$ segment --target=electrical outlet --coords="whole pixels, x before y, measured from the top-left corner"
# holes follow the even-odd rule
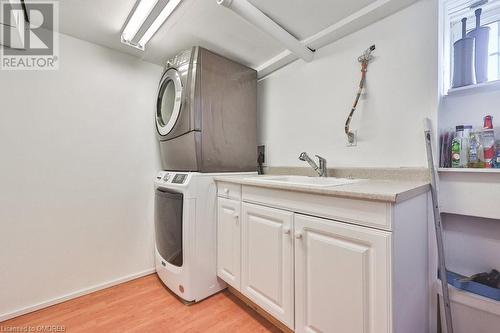
[[[355,130],[351,132],[355,135],[353,135],[353,141],[351,142],[350,143],[348,139],[347,138],[346,146],[349,147],[356,147],[357,145],[357,130]]]

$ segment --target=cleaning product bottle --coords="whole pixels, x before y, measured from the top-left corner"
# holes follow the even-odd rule
[[[461,126],[456,126],[456,131],[454,139],[452,140],[451,149],[451,158],[452,168],[460,168],[462,164],[461,160],[462,154],[462,144],[464,125],[459,125]]]
[[[490,114],[484,117],[483,136],[483,145],[485,164],[485,168],[492,168],[494,159],[496,154],[495,147],[495,136],[493,126],[493,118]]]

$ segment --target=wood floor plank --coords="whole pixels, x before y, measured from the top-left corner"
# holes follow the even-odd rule
[[[236,332],[240,333],[253,332],[261,333],[268,332],[282,332],[229,292],[225,291],[215,295],[199,303],[188,306],[184,305],[176,296],[162,284],[155,273],[142,278],[131,281],[15,318],[0,323],[0,327],[36,327],[42,325],[56,325],[65,327],[65,332],[74,333],[142,333],[147,332],[156,333],[215,333]]]

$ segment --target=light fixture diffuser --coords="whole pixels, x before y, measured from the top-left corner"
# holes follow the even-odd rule
[[[122,38],[124,41],[131,42],[139,30],[141,26],[142,26],[156,4],[158,0],[141,0],[137,6],[134,12],[127,23],[122,33]]]
[[[155,20],[147,30],[139,41],[139,45],[144,46],[152,37],[172,13],[182,0],[169,0],[166,5],[160,13]]]
[[[168,18],[179,4],[182,0],[140,0],[133,13],[130,17],[122,33],[121,38],[122,43],[139,49],[144,50],[146,44],[158,30],[161,26]],[[147,22],[153,22],[148,26],[144,26]],[[138,32],[144,32],[142,36],[138,36]],[[138,42],[133,42],[138,40]]]

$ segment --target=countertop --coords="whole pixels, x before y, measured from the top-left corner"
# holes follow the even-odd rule
[[[429,181],[420,180],[407,180],[365,179],[361,179],[354,183],[350,184],[334,186],[321,186],[323,187],[305,185],[291,184],[272,182],[266,182],[255,179],[269,177],[270,175],[262,176],[218,176],[213,178],[217,181],[220,181],[237,184],[290,191],[356,199],[397,203],[407,200],[426,192],[430,189]]]

